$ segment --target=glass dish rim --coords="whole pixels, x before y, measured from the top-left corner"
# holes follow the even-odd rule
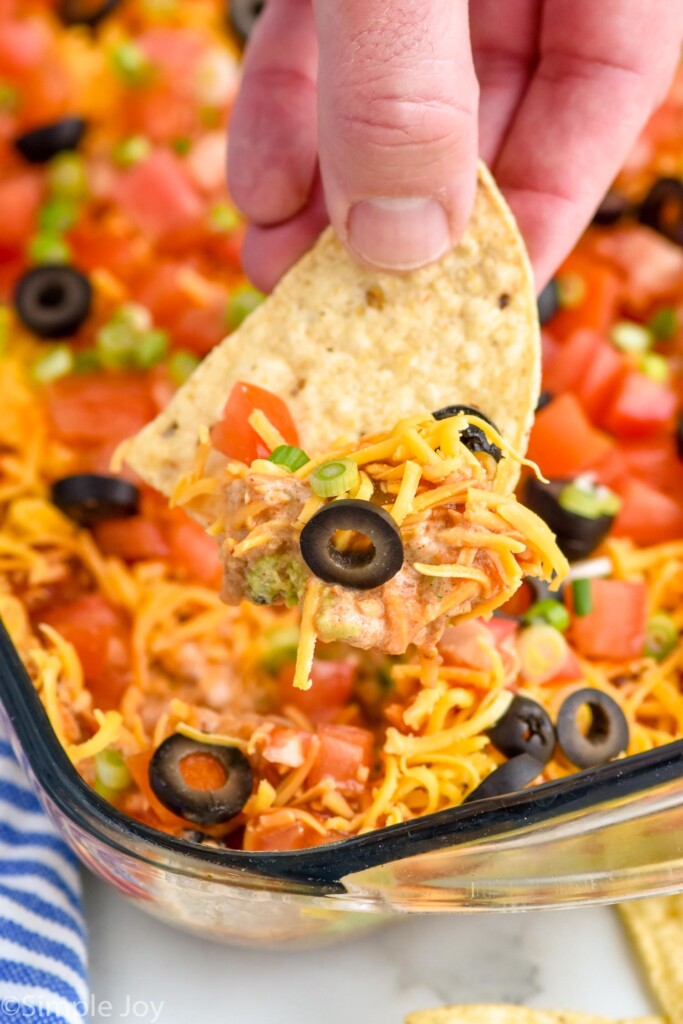
[[[126,838],[178,856],[195,869],[220,866],[280,886],[289,884],[293,890],[319,895],[347,894],[342,878],[361,871],[419,855],[503,836],[522,826],[541,826],[569,814],[587,815],[605,803],[632,797],[683,776],[683,740],[515,793],[463,805],[325,845],[297,851],[256,852],[206,847],[159,831],[124,814],[97,793],[80,776],[54,732],[36,690],[6,630],[0,620],[0,698],[23,755],[45,795],[72,824],[129,857],[142,861],[149,858],[126,843]]]

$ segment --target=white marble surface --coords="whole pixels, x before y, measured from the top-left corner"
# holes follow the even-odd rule
[[[654,1010],[614,911],[606,908],[523,914],[411,918],[349,943],[304,953],[264,952],[215,945],[168,928],[134,908],[102,884],[88,876],[85,886],[90,937],[93,1020],[148,1024],[344,1024],[401,1024],[407,1011],[452,1002],[510,1001],[532,1007],[590,1011],[617,1017],[633,1016]]]

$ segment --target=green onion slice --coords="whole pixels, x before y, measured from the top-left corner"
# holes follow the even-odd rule
[[[528,624],[540,622],[545,622],[561,632],[565,632],[569,627],[571,619],[569,612],[562,602],[549,598],[535,602],[527,611],[523,617],[523,621]]]
[[[359,481],[359,472],[357,464],[351,460],[342,458],[323,463],[314,470],[309,477],[312,490],[317,495],[324,498],[337,496],[351,490]]]
[[[275,464],[283,466],[294,472],[308,463],[310,459],[302,449],[295,446],[282,445],[275,448],[268,459]]]
[[[579,617],[589,615],[593,607],[591,579],[583,579],[577,579],[572,582],[572,591],[574,610],[575,614]]]
[[[130,773],[120,752],[108,748],[95,755],[95,762],[97,778],[108,790],[121,791],[129,787],[132,781]]]
[[[73,351],[66,343],[55,347],[34,362],[31,368],[31,377],[38,383],[45,384],[67,375],[74,370],[74,358]]]
[[[134,354],[136,366],[142,369],[148,369],[156,365],[166,358],[168,347],[168,337],[167,332],[161,329],[153,329],[144,333],[137,342]]]
[[[28,247],[28,255],[32,262],[38,264],[65,264],[71,261],[71,251],[69,245],[63,237],[56,233],[39,233],[30,240]]]
[[[660,307],[653,315],[648,322],[647,327],[658,340],[666,341],[671,339],[675,334],[678,328],[678,315],[676,309],[672,307]]]
[[[229,330],[235,330],[245,320],[248,315],[264,301],[266,295],[249,285],[237,287],[230,297],[226,309],[226,320]]]
[[[620,497],[606,487],[585,483],[578,479],[564,486],[558,497],[559,504],[564,510],[589,519],[596,519],[604,515],[616,516],[621,506]]]
[[[199,357],[189,351],[181,350],[176,350],[170,355],[167,365],[169,373],[174,384],[179,387],[188,379],[200,363]]]
[[[128,168],[143,161],[150,155],[152,148],[150,140],[145,135],[135,135],[119,141],[115,144],[112,150],[112,158],[117,165],[124,168]]]
[[[645,657],[651,657],[658,661],[662,661],[675,647],[679,638],[679,630],[671,616],[663,612],[659,612],[652,615],[647,624],[644,652]]]
[[[624,352],[644,353],[651,347],[653,339],[652,333],[640,324],[630,321],[622,320],[615,323],[611,331],[611,338],[615,346]]]

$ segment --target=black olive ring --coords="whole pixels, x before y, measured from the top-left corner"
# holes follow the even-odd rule
[[[265,0],[228,0],[228,21],[238,41],[243,45],[248,41],[255,25],[265,6]]]
[[[583,688],[571,694],[563,703],[558,713],[556,728],[558,744],[567,759],[578,768],[589,768],[606,763],[627,749],[629,738],[629,727],[625,716],[619,705],[609,696],[596,688]],[[580,709],[585,706],[589,708],[592,718],[587,733],[582,733],[577,724],[577,717]]]
[[[248,759],[238,748],[200,742],[177,733],[164,740],[155,751],[149,766],[149,781],[154,794],[166,808],[189,821],[202,825],[212,825],[228,821],[240,812],[249,798],[253,788],[253,773]],[[202,790],[191,787],[184,779],[181,766],[182,760],[194,754],[207,755],[217,761],[224,770],[226,778],[222,786],[216,789]]]
[[[541,774],[544,766],[538,759],[527,753],[522,753],[510,759],[495,770],[474,790],[466,797],[464,804],[488,798],[501,796],[521,790]]]
[[[542,764],[547,764],[553,754],[556,743],[555,729],[549,715],[541,705],[527,697],[515,695],[504,715],[488,732],[492,744],[509,759],[524,753],[530,754]]]
[[[683,183],[675,178],[660,178],[652,187],[642,202],[639,212],[639,220],[644,224],[652,228],[676,244],[683,245]]]
[[[558,545],[560,549],[570,561],[586,558],[597,548],[609,531],[614,521],[614,515],[603,514],[595,518],[590,518],[563,508],[559,501],[561,493],[570,480],[552,480],[547,483],[540,481],[535,476],[529,476],[524,487],[523,502],[544,521],[556,535]]]
[[[470,452],[483,452],[492,456],[497,463],[502,459],[502,452],[500,448],[489,440],[481,428],[473,424],[469,424],[461,433],[460,440]],[[455,404],[436,411],[432,414],[435,420],[444,420],[462,414],[478,417],[486,422],[497,431],[497,427],[491,419],[479,409],[465,404]]]
[[[125,518],[136,514],[139,507],[139,489],[129,481],[113,476],[86,473],[67,476],[53,483],[51,491],[52,502],[66,515],[81,526],[90,526],[103,521]]]
[[[302,557],[313,574],[325,582],[355,589],[367,590],[381,586],[399,572],[404,562],[404,550],[399,528],[389,514],[371,502],[355,499],[341,499],[330,503],[315,514],[303,528],[300,539]],[[333,544],[334,533],[338,531],[353,531],[366,536],[370,542],[368,550],[360,552],[338,550]]]
[[[79,24],[94,27],[101,21],[112,13],[120,4],[121,0],[100,0],[100,2],[90,2],[90,0],[61,0],[59,7],[59,16],[66,25],[74,25]]]
[[[15,294],[15,305],[18,316],[29,330],[41,337],[53,339],[67,337],[75,332],[86,319],[89,313],[92,299],[92,288],[87,278],[73,267],[47,264],[31,269],[20,278]]]
[[[86,129],[86,123],[81,117],[69,116],[53,123],[36,128],[17,137],[14,141],[15,148],[28,162],[36,164],[46,163],[59,153],[64,151],[75,150],[78,146]]]

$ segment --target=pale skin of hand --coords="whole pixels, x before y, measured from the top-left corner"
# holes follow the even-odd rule
[[[257,286],[269,291],[283,273],[312,243],[329,220],[357,260],[400,273],[434,260],[459,239],[472,208],[477,153],[490,165],[516,216],[527,243],[539,288],[546,282],[583,230],[653,109],[663,100],[677,63],[683,32],[683,0],[437,0],[268,0],[246,52],[243,83],[231,121],[228,176],[231,196],[251,222],[244,245],[244,269]]]

